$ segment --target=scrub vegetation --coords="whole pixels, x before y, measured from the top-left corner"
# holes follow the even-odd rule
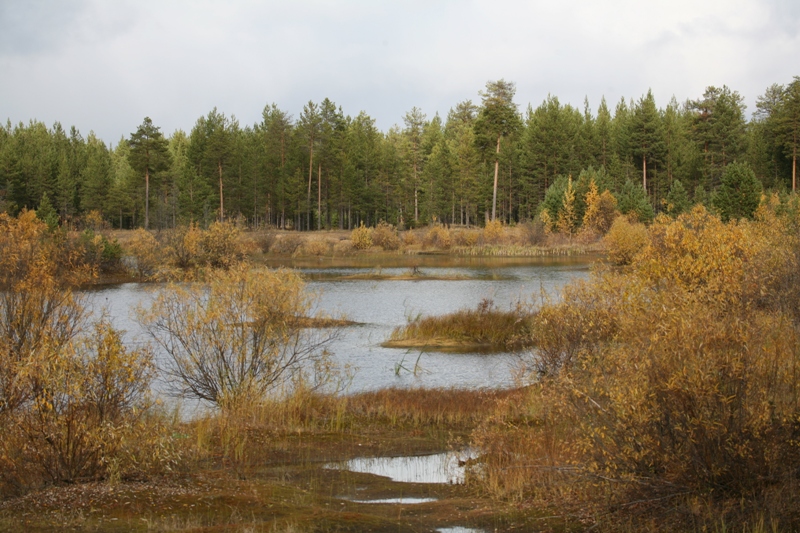
[[[25,210],[17,218],[0,213],[0,529],[156,530],[415,531],[451,526],[526,530],[789,531],[797,529],[800,411],[800,203],[794,195],[762,194],[751,219],[728,214],[727,222],[700,204],[673,217],[659,213],[648,226],[631,216],[616,216],[603,240],[611,261],[595,267],[591,279],[568,286],[560,297],[533,307],[499,311],[490,302],[444,317],[421,317],[396,334],[400,338],[513,347],[520,353],[524,385],[508,391],[388,390],[343,395],[321,385],[340,382],[347,370],[334,367],[324,348],[341,324],[323,330],[306,327],[316,318],[301,279],[290,271],[264,269],[246,261],[241,230],[226,221],[213,228],[191,227],[168,238],[141,230],[140,254],[125,267],[154,264],[150,277],[169,264],[194,282],[172,283],[140,313],[140,320],[168,357],[157,365],[147,345],[127,346],[104,313],[89,313],[77,288],[104,268],[90,246],[114,242],[67,231]],[[398,484],[384,478],[329,468],[329,463],[353,458],[430,453],[469,447],[479,452],[467,465],[466,485]],[[155,377],[167,377],[177,393],[202,402],[206,408],[189,416],[151,396]],[[497,247],[512,229],[497,222],[477,231],[473,242]],[[413,506],[362,502],[398,495],[435,500]],[[436,246],[455,241],[453,230],[438,225]],[[425,246],[425,234],[414,240],[396,233],[403,246]],[[168,241],[174,249],[149,263],[145,251],[160,254]],[[396,235],[387,224],[382,238]]]

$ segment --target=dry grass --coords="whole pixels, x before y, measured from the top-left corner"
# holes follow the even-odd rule
[[[498,310],[491,300],[483,300],[476,309],[465,309],[441,316],[419,317],[411,321],[408,325],[396,328],[384,346],[401,347],[424,347],[463,351],[484,350],[504,351],[532,344],[529,331],[530,311],[523,306],[507,311]]]

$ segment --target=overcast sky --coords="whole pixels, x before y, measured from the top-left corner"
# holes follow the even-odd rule
[[[516,83],[519,108],[536,107],[550,94],[581,108],[586,96],[594,113],[603,95],[612,109],[621,97],[638,99],[651,87],[659,107],[664,107],[673,95],[681,102],[700,97],[708,85],[727,85],[745,97],[749,119],[757,97],[772,83],[787,83],[800,73],[800,0],[560,0],[538,1],[506,0],[351,0],[252,1],[0,0],[0,118],[15,123],[32,119],[77,127],[85,137],[91,130],[114,146],[122,136],[129,136],[147,115],[168,135],[177,129],[190,130],[198,118],[215,108],[245,125],[258,123],[264,106],[273,102],[296,118],[307,101],[329,98],[352,117],[365,110],[383,132],[402,121],[403,114],[416,105],[430,118],[437,112],[444,118],[453,105],[468,98],[476,102],[487,81],[503,78]]]

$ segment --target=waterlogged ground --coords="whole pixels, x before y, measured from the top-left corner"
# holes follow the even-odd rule
[[[532,304],[543,295],[557,297],[559,289],[572,279],[588,277],[590,262],[573,260],[482,260],[473,258],[397,257],[394,261],[357,258],[347,262],[314,259],[282,265],[299,268],[318,297],[318,310],[360,323],[346,329],[330,349],[339,362],[354,369],[346,392],[383,391],[386,388],[408,389],[390,402],[409,403],[391,415],[364,414],[375,401],[368,400],[365,407],[355,408],[353,426],[312,431],[250,428],[239,460],[219,452],[190,470],[157,478],[51,488],[0,504],[0,531],[372,531],[469,533],[491,531],[565,531],[564,520],[490,500],[469,484],[469,465],[479,451],[468,449],[469,434],[481,416],[488,416],[494,402],[481,391],[513,387],[518,355],[421,352],[380,346],[395,327],[420,314],[444,314],[461,308],[474,308],[483,299],[492,299],[502,309],[523,302]],[[104,309],[118,327],[127,330],[126,341],[133,344],[147,341],[134,318],[135,306],[146,305],[159,285],[134,283],[102,287],[88,293],[96,313]],[[434,409],[435,394],[463,395],[442,403],[441,413],[413,423],[414,409]],[[417,387],[467,389],[447,393],[430,390],[431,400],[418,391]],[[467,406],[466,411],[476,416],[440,422]],[[164,393],[164,383],[156,386],[156,393]]]

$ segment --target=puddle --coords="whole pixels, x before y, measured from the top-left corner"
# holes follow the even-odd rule
[[[465,474],[464,462],[476,456],[475,452],[471,450],[466,450],[461,452],[450,452],[420,456],[369,458],[358,458],[345,462],[328,465],[327,468],[335,468],[387,477],[396,482],[420,483],[455,484],[464,484]]]
[[[417,504],[428,503],[438,501],[437,498],[423,498],[401,497],[399,498],[392,498],[368,500],[348,500],[354,503],[375,504]]]

